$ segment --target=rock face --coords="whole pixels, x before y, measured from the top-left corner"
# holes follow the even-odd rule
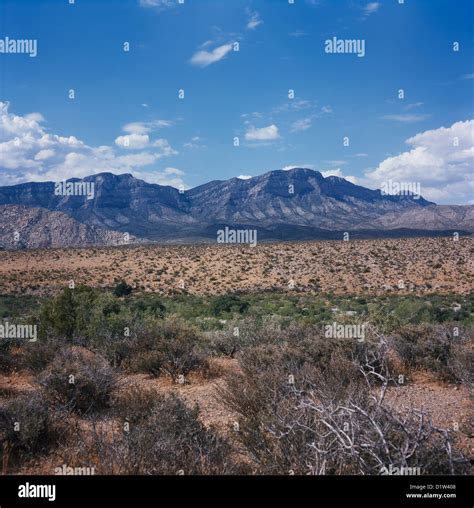
[[[93,183],[95,191],[91,199],[81,196],[56,196],[53,182],[29,183],[0,188],[0,205],[23,205],[29,207],[38,207],[62,213],[88,226],[128,233],[137,237],[166,242],[197,241],[216,238],[216,230],[225,225],[236,227],[252,227],[258,229],[260,239],[276,239],[283,240],[317,238],[339,238],[342,230],[362,233],[366,236],[387,236],[398,230],[401,235],[457,230],[464,232],[474,232],[474,206],[438,206],[423,199],[412,196],[387,196],[378,191],[358,186],[338,177],[323,177],[319,172],[308,169],[297,168],[289,171],[276,170],[245,180],[235,178],[224,181],[213,181],[181,193],[173,187],[149,184],[130,175],[116,175],[104,173],[87,177],[82,181]],[[96,229],[81,231],[85,238],[97,233]]]
[[[60,212],[53,212],[40,208],[32,208],[20,205],[2,205],[0,209],[0,248],[7,249],[36,248],[51,248],[97,246],[113,246],[122,245],[127,243],[123,233],[121,233],[83,224]],[[138,239],[131,237],[128,242],[133,243]]]
[[[474,232],[474,206],[436,205],[431,205],[421,209],[411,209],[398,213],[390,212],[382,216],[366,226],[368,228],[386,230],[401,228],[408,228],[419,230],[431,230],[436,231],[445,230],[453,230],[457,229],[468,232]]]

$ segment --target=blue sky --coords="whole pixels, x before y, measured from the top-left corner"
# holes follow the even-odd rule
[[[304,166],[375,188],[388,179],[420,182],[423,195],[439,203],[474,203],[473,165],[474,81],[473,1],[467,0],[404,0],[381,0],[377,2],[346,0],[263,0],[186,0],[182,6],[176,0],[76,0],[73,6],[66,0],[3,0],[0,9],[0,39],[37,39],[37,55],[0,54],[0,184],[10,184],[28,180],[55,180],[109,170],[116,173],[130,172],[148,181],[190,187],[215,179],[257,175],[273,169]],[[364,40],[365,55],[325,53],[325,41],[334,37],[340,40]],[[75,99],[68,99],[68,90],[74,89]],[[178,99],[179,89],[184,89],[184,99]],[[294,90],[294,99],[288,98],[288,90]],[[459,42],[459,51],[452,50],[455,42]],[[397,98],[401,88],[405,98]],[[350,146],[343,146],[346,135]]]

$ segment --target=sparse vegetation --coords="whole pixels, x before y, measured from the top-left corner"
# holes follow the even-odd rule
[[[454,293],[435,280],[404,280],[406,291],[396,289],[403,263],[406,241],[418,246],[419,239],[377,242],[374,252],[363,251],[348,268],[337,258],[338,243],[265,246],[248,256],[236,249],[219,251],[225,262],[217,278],[205,247],[187,248],[186,255],[203,269],[175,269],[176,248],[159,250],[164,255],[157,260],[155,248],[111,249],[100,272],[91,266],[84,273],[84,279],[104,280],[99,288],[78,284],[49,296],[46,291],[35,296],[0,296],[0,314],[6,321],[37,324],[39,340],[0,339],[0,452],[8,455],[8,472],[29,472],[33,463],[48,475],[51,462],[89,464],[100,474],[230,474],[234,473],[311,474],[380,474],[388,466],[420,468],[420,474],[468,473],[470,423],[467,395],[472,384],[472,341],[474,297],[462,283]],[[335,324],[366,327],[364,337],[327,337],[325,326]],[[398,276],[382,290],[372,285],[382,270],[394,269]],[[65,270],[40,272],[43,288],[62,279]],[[258,275],[262,255],[265,283],[256,294],[251,277]],[[302,282],[288,291],[289,273],[298,273]],[[55,261],[66,259],[67,266],[74,262],[74,251],[64,251]],[[451,277],[446,261],[437,255],[432,264],[441,264],[447,278]],[[173,277],[186,277],[185,291],[171,284]],[[233,278],[239,292],[226,293],[226,278]],[[20,433],[12,429],[11,422],[19,418],[24,424]],[[129,253],[147,254],[130,266]],[[79,256],[84,263],[92,254],[84,249]],[[323,273],[318,268],[320,262],[331,263]],[[101,259],[102,251],[96,249],[93,260]],[[456,256],[449,243],[446,256]],[[307,256],[312,261],[299,271]],[[156,294],[157,286],[170,289]]]

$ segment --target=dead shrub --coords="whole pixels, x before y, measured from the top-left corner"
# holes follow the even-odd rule
[[[40,392],[36,391],[13,398],[0,404],[0,454],[5,470],[10,461],[15,462],[33,457],[45,452],[54,445],[58,437],[59,427],[55,423],[45,398]]]
[[[96,412],[109,407],[111,396],[117,384],[117,376],[105,359],[79,347],[68,347],[58,353],[41,377],[40,382],[49,398],[60,406],[85,414]]]
[[[408,326],[401,328],[392,340],[393,347],[407,368],[416,369],[416,368],[434,372],[442,381],[468,384],[472,383],[472,364],[473,354],[466,337],[454,337],[452,331],[444,326],[423,324]]]
[[[413,410],[402,416],[384,403],[386,388],[392,383],[387,361],[388,345],[382,340],[376,348],[374,343],[357,357],[350,358],[341,350],[334,352],[326,365],[309,361],[290,361],[292,349],[278,347],[249,349],[240,355],[241,372],[229,374],[226,385],[218,391],[225,405],[239,415],[239,427],[238,438],[253,460],[256,472],[266,474],[287,474],[291,471],[298,474],[381,474],[392,467],[410,467],[420,474],[451,474],[465,471],[466,462],[462,456],[453,450],[450,433],[433,426],[424,413]]]
[[[98,474],[151,474],[155,475],[176,474],[181,471],[185,474],[228,474],[242,471],[232,457],[232,448],[225,438],[221,437],[211,428],[207,428],[199,421],[197,408],[190,409],[178,398],[174,396],[166,397],[149,393],[139,401],[133,401],[132,390],[122,402],[120,412],[122,416],[132,415],[131,419],[121,420],[116,426],[112,423],[104,428],[100,426],[95,427],[93,436],[83,440],[82,448],[76,455],[80,462],[94,465]],[[153,402],[151,408],[146,409],[146,401]]]

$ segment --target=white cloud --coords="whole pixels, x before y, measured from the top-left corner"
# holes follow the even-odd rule
[[[144,148],[149,145],[150,140],[148,134],[129,134],[131,135],[119,136],[114,140],[116,145],[126,149],[140,149]]]
[[[474,174],[473,170],[474,156],[474,119],[455,123],[447,128],[443,127],[419,133],[405,141],[412,149],[397,156],[387,158],[374,170],[366,172],[366,176],[377,186],[389,180],[401,182],[411,182],[420,183],[422,196],[435,202],[454,203],[466,203],[471,199],[474,192]]]
[[[263,128],[256,128],[252,125],[249,129],[245,134],[245,139],[248,141],[266,141],[275,140],[279,138],[279,131],[276,125],[273,124]]]
[[[312,164],[295,164],[291,165],[287,165],[282,168],[283,171],[287,171],[298,168],[313,169],[314,171],[314,165]]]
[[[247,25],[247,29],[252,30],[256,29],[257,27],[263,23],[263,21],[261,20],[258,12],[252,12],[249,10],[247,10],[247,14],[250,16]]]
[[[379,9],[381,5],[380,2],[368,2],[363,8],[363,12],[365,17],[369,16],[374,13]]]
[[[31,120],[38,123],[44,122],[45,120],[41,113],[35,112],[34,112],[26,115],[25,116],[26,119]]]
[[[43,149],[45,150],[41,150],[35,155],[34,159],[39,161],[40,160],[45,160],[50,158],[54,156],[55,155],[55,151],[52,149]]]
[[[159,148],[160,150],[160,154],[163,156],[169,156],[176,155],[179,153],[172,148],[167,140],[163,138],[160,138],[155,140],[151,145],[155,148]]]
[[[40,123],[43,119],[38,114],[22,116],[9,112],[9,103],[0,102],[0,179],[0,185],[10,185],[30,181],[58,181],[65,178],[82,177],[102,172],[144,174],[154,173],[154,168],[148,168],[164,157],[177,154],[165,139],[149,140],[146,134],[130,134],[127,136],[133,140],[131,144],[135,148],[146,146],[147,151],[125,154],[116,151],[113,146],[89,146],[72,135],[68,137],[47,133]],[[116,141],[117,146],[121,146],[124,136],[119,136]],[[175,182],[178,175],[163,174],[164,179],[167,175]]]
[[[237,178],[243,180],[247,180],[252,178],[252,176],[248,175],[241,175],[237,176]]]
[[[133,122],[125,124],[122,128],[123,131],[129,134],[147,134],[155,130],[173,125],[173,122],[168,120],[153,120],[146,122]]]
[[[181,186],[186,189],[187,187],[184,183],[182,177],[185,173],[179,169],[172,167],[168,167],[161,171],[154,171],[136,172],[132,171],[131,174],[136,177],[144,180],[150,183],[153,183],[161,185],[169,185],[178,188]]]
[[[405,110],[409,110],[423,106],[425,104],[422,102],[415,102],[417,103],[412,103],[407,105],[405,108]]]
[[[413,123],[425,120],[431,117],[429,116],[431,115],[423,114],[394,114],[392,115],[386,115],[382,117],[383,119],[404,123]]]
[[[154,8],[158,10],[163,10],[174,7],[177,3],[177,0],[139,0],[139,2],[140,6],[148,8]]]
[[[228,53],[232,51],[232,43],[228,43],[217,47],[211,51],[201,50],[195,53],[192,57],[190,61],[191,64],[201,67],[206,67],[223,59]]]
[[[342,178],[356,185],[358,181],[356,177],[351,175],[345,176],[340,168],[335,168],[325,171],[321,171],[321,174],[326,178],[330,176],[339,177],[337,178]]]
[[[183,143],[183,147],[190,149],[194,149],[205,148],[205,147],[201,142],[201,138],[198,136],[193,136],[190,141],[186,142]]]
[[[309,109],[312,109],[316,107],[316,103],[314,101],[303,99],[293,99],[288,101],[277,107],[273,108],[272,113],[275,114],[283,113],[293,111],[297,111]]]
[[[312,123],[313,117],[311,116],[312,117],[308,117],[300,119],[292,123],[289,131],[293,133],[307,130],[312,127]]]

